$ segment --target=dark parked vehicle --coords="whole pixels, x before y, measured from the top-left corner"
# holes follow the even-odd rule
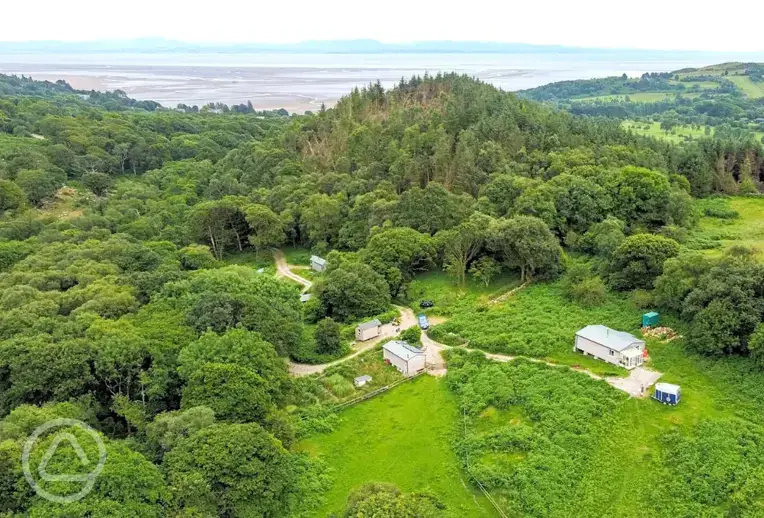
[[[434,306],[434,302],[431,300],[424,300],[419,303],[420,308],[430,308]]]

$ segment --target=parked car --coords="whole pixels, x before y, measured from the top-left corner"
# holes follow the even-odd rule
[[[418,317],[418,321],[419,327],[423,330],[427,330],[429,327],[429,322],[425,314],[419,314]]]
[[[419,303],[420,308],[430,308],[434,306],[434,302],[431,300],[424,300]]]

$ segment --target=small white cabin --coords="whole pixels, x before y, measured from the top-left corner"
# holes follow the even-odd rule
[[[602,325],[589,325],[577,332],[575,336],[574,352],[581,352],[612,364],[621,366],[627,369],[632,369],[643,364],[644,358],[645,342],[626,332],[614,330]]]
[[[356,327],[355,336],[357,341],[365,341],[377,337],[381,334],[381,329],[382,323],[377,319],[375,319],[370,321],[360,324]]]
[[[328,264],[326,260],[318,256],[314,255],[310,257],[310,262],[312,270],[319,272],[323,272],[326,268]]]
[[[425,353],[419,349],[410,345],[404,341],[394,340],[384,344],[383,349],[383,356],[386,362],[391,364],[397,368],[404,376],[412,376],[425,369]]]

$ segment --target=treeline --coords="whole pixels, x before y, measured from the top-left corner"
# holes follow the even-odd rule
[[[109,111],[121,111],[129,109],[148,111],[153,111],[160,108],[160,104],[154,101],[141,101],[130,98],[121,90],[106,92],[77,90],[62,79],[55,82],[34,80],[30,77],[22,76],[12,76],[0,74],[0,97],[15,96],[24,96],[49,99],[58,98],[68,103],[79,103],[96,107]]]
[[[634,119],[650,117],[661,122],[668,121],[676,125],[680,124],[718,126],[725,124],[742,129],[761,129],[760,125],[764,116],[764,101],[738,96],[721,96],[709,93],[704,93],[697,97],[687,97],[679,96],[655,102],[636,102],[627,98],[623,100],[608,100],[576,101],[563,103],[559,105],[574,114],[582,115],[616,117],[624,119]]]
[[[550,101],[567,100],[578,97],[587,97],[657,91],[675,92],[679,93],[691,90],[687,86],[670,82],[674,77],[672,73],[645,73],[638,79],[630,79],[624,74],[618,77],[598,78],[594,79],[561,81],[522,91],[520,95],[527,98],[539,101]]]

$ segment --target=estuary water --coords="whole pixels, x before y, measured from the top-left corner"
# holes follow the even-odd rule
[[[210,102],[223,102],[230,105],[251,102],[256,109],[285,108],[290,111],[316,110],[323,102],[329,106],[353,88],[379,80],[386,88],[417,73],[457,72],[474,76],[509,91],[530,88],[557,81],[621,75],[638,76],[645,72],[660,72],[707,65],[720,62],[720,55],[623,52],[614,51],[591,53],[581,51],[560,53],[389,53],[367,54],[245,53],[180,52],[47,54],[43,53],[0,54],[0,73],[26,75],[41,80],[66,80],[75,88],[89,90],[123,90],[133,98],[154,100],[167,107],[174,107],[179,103],[201,106]]]

